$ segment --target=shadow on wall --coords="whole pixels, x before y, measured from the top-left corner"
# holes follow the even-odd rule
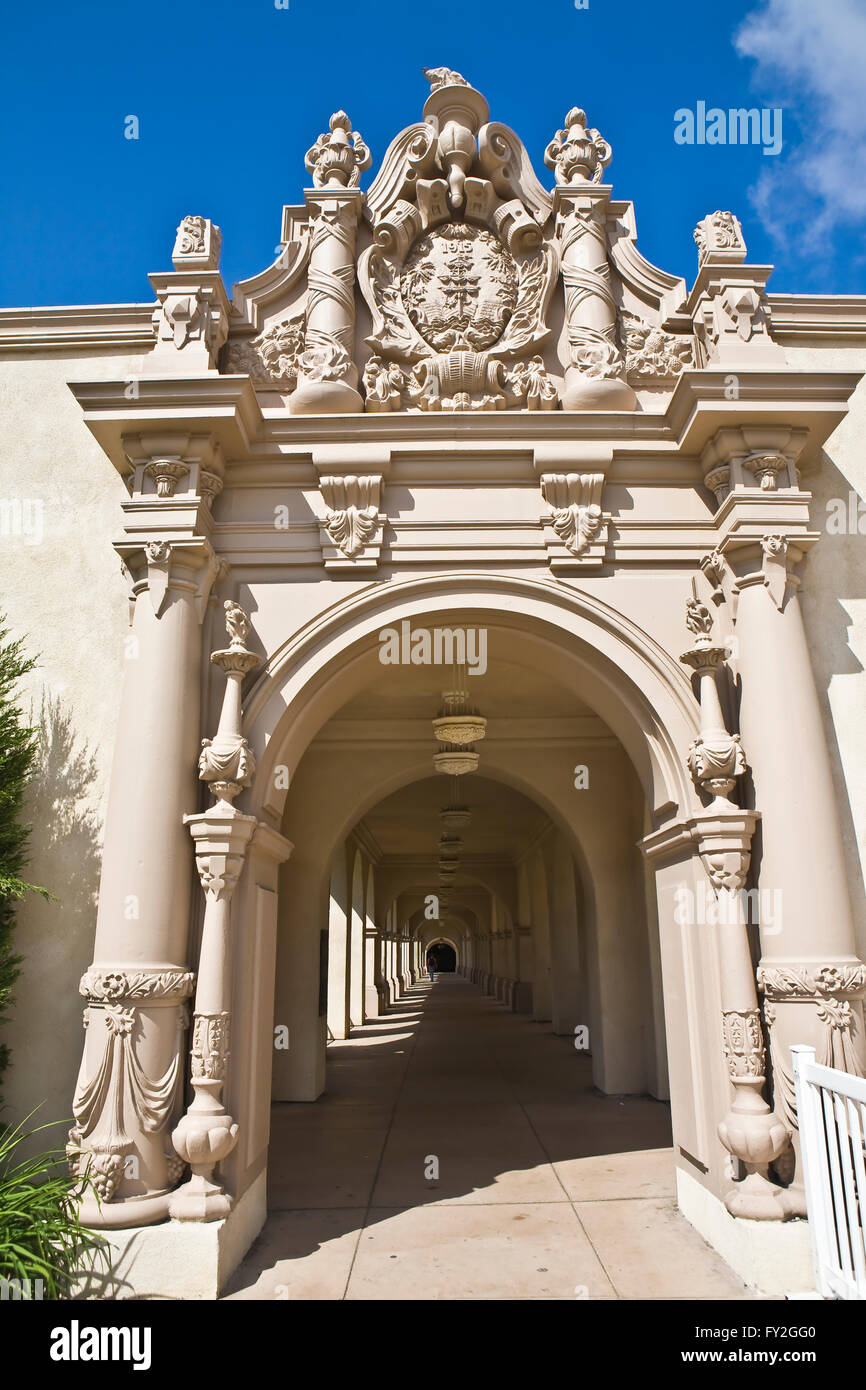
[[[100,868],[101,822],[91,802],[99,771],[95,754],[76,738],[72,712],[64,708],[63,700],[43,691],[39,711],[31,710],[30,720],[38,729],[37,769],[28,793],[25,816],[32,829],[28,849],[27,877],[48,889],[57,901],[45,901],[31,895],[18,909],[15,933],[15,948],[24,958],[21,976],[17,983],[11,1023],[6,1032],[12,1060],[5,1079],[6,1119],[20,1121],[39,1105],[33,1125],[69,1120],[80,1055],[82,1002],[77,990],[79,977],[90,964]],[[62,1147],[67,1136],[59,1124],[30,1148]]]
[[[822,450],[817,471],[804,482],[814,497],[810,509],[811,528],[822,533],[821,542],[811,551],[802,572],[801,602],[829,752],[835,792],[849,869],[849,883],[860,953],[866,952],[866,899],[858,854],[858,837],[839,746],[830,688],[834,678],[862,674],[863,666],[852,647],[852,626],[866,594],[866,505],[854,483],[842,473],[828,453]],[[859,741],[853,744],[848,734],[848,761],[853,752],[856,766]],[[848,708],[843,702],[837,715],[843,728]],[[848,685],[839,684],[837,699],[842,700]]]

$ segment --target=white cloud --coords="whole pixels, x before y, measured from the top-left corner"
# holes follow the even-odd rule
[[[803,249],[823,259],[831,256],[833,233],[866,218],[866,110],[863,103],[866,84],[866,8],[861,0],[768,0],[746,18],[733,39],[738,54],[756,60],[755,85],[768,105],[784,105],[784,146],[780,156],[768,160],[751,195],[759,214],[774,239],[788,240],[795,227]]]

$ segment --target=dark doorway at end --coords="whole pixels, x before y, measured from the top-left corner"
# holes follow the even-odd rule
[[[456,968],[456,954],[452,946],[444,942],[432,943],[428,951],[428,955],[434,955],[436,963],[435,968],[438,973],[445,973],[454,972]]]

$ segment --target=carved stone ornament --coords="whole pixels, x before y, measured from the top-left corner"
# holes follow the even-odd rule
[[[655,384],[674,381],[685,369],[694,366],[694,353],[691,339],[668,333],[633,314],[624,311],[621,319],[626,345],[626,375],[631,380]]]
[[[358,132],[352,131],[350,119],[344,111],[338,111],[330,117],[329,132],[320,135],[305,157],[305,166],[312,173],[314,186],[319,189],[331,186],[358,187],[361,172],[370,166],[371,155]]]
[[[610,147],[595,130],[587,130],[585,112],[575,107],[566,117],[566,129],[559,132],[546,151],[545,162],[554,169],[557,185],[555,192],[556,226],[561,262],[569,353],[562,394],[564,410],[636,410],[637,397],[626,379],[626,363],[617,334],[618,308],[613,288],[608,238],[609,188],[601,184],[602,173],[611,156]]]
[[[719,590],[722,586],[723,580],[727,570],[727,566],[723,555],[717,548],[700,559],[700,567],[703,573],[715,590]]]
[[[812,1005],[819,1026],[815,1062],[859,1076],[866,1074],[862,1059],[862,1000],[866,990],[866,965],[855,960],[823,964],[760,964],[757,973],[757,983],[764,996],[764,1013],[770,1032],[770,1052],[775,1078],[776,1106],[789,1128],[797,1128],[796,1091],[787,1043],[793,1031],[789,1026],[787,1039],[781,1036],[779,1010],[787,1006]],[[801,1019],[799,1036],[807,1036]]]
[[[735,1077],[751,1076],[764,1078],[765,1073],[765,1052],[759,1010],[730,1011],[723,1014],[723,1047],[730,1076]]]
[[[762,491],[775,491],[777,487],[777,480],[781,474],[789,473],[789,460],[785,454],[772,452],[770,453],[755,453],[743,460],[742,466],[744,471],[753,474]]]
[[[288,393],[294,391],[297,383],[301,357],[305,349],[305,312],[300,313],[272,325],[253,339],[229,341],[222,352],[221,370],[226,373],[247,373],[256,385],[274,387]]]
[[[176,350],[182,350],[192,343],[198,343],[209,357],[214,357],[224,343],[227,333],[226,316],[214,286],[205,283],[186,293],[167,293],[152,317],[158,343],[171,342]]]
[[[727,649],[712,640],[713,616],[708,608],[698,600],[694,591],[686,604],[686,626],[695,639],[693,646],[681,655],[680,660],[698,675],[701,722],[700,734],[689,746],[686,762],[696,788],[713,796],[711,806],[721,811],[734,809],[731,796],[736,781],[748,768],[739,733],[729,733],[724,720],[717,683],[717,673],[725,671]],[[714,887],[729,887],[727,859],[723,856],[722,860],[712,868],[704,861]]]
[[[327,533],[334,545],[348,558],[356,558],[369,543],[380,525],[379,505],[382,482],[382,475],[322,476],[320,483],[322,495],[328,509],[325,522]]]
[[[158,498],[169,498],[174,497],[178,481],[189,472],[189,466],[181,458],[154,458],[145,468],[145,473],[154,478]]]
[[[194,269],[216,269],[219,264],[221,245],[221,230],[212,221],[200,216],[189,215],[183,218],[177,229],[177,234],[172,256],[173,265],[179,270]]]
[[[517,357],[549,336],[543,321],[556,267],[555,257],[549,246],[515,254],[490,231],[460,222],[449,222],[422,237],[402,264],[375,246],[362,258],[361,285],[373,314],[374,331],[367,340],[374,352],[363,373],[368,410],[446,411],[513,408],[555,408],[557,391],[537,354],[528,364]]]
[[[594,183],[600,182],[605,168],[611,161],[612,149],[596,129],[586,129],[586,112],[575,106],[566,115],[565,128],[560,130],[546,148],[544,158],[546,166],[554,170],[556,183],[561,186],[590,181]]]
[[[121,999],[128,1000],[154,999],[179,1001],[188,998],[192,993],[196,976],[191,972],[179,969],[107,969],[93,967],[82,976],[79,986],[79,994],[93,1002],[114,1002]]]
[[[202,740],[198,774],[221,803],[229,803],[244,788],[250,785],[255,769],[255,759],[239,727],[240,696],[239,687],[245,675],[261,664],[261,658],[255,653],[248,651],[244,645],[249,631],[249,620],[243,609],[232,600],[226,600],[224,604],[226,627],[230,640],[229,648],[212,652],[211,661],[225,672],[227,680],[226,693],[219,728],[215,738]],[[216,873],[209,863],[198,865],[205,890],[214,893],[222,890],[223,875]],[[220,889],[216,888],[216,880],[220,880]]]
[[[550,473],[541,475],[540,484],[543,497],[551,510],[542,516],[542,523],[551,528],[558,542],[571,557],[584,558],[592,547],[604,547],[606,540],[606,524],[601,506],[603,475],[594,473]]]
[[[196,1014],[194,1018],[191,1045],[191,1072],[193,1077],[225,1080],[230,1054],[230,1016],[226,1011],[212,1014]]]
[[[517,302],[518,272],[515,261],[505,246],[488,231],[462,223],[449,223],[423,237],[414,247],[404,266],[400,284],[402,301],[411,323],[427,344],[437,352],[448,352],[455,349],[478,352],[493,345],[501,336]]]
[[[436,92],[445,87],[454,85],[469,86],[468,82],[460,73],[445,67],[425,68],[423,72],[425,77],[431,84],[431,92]]]
[[[719,506],[724,501],[731,489],[731,469],[729,464],[720,464],[706,474],[705,481],[706,486],[712,491]]]
[[[73,1102],[74,1127],[69,1132],[66,1153],[72,1176],[88,1179],[101,1202],[113,1202],[124,1174],[125,1157],[135,1148],[130,1130],[140,1127],[147,1135],[163,1132],[181,1100],[183,1077],[183,1053],[178,1045],[166,1071],[155,1081],[148,1076],[138,1060],[136,1045],[136,1012],[109,1001],[86,1009],[85,1027],[96,1028],[95,1014],[102,1020],[105,1041],[99,1061],[91,1076],[86,1077],[83,1062]],[[186,1005],[177,1007],[177,1028],[180,1033],[187,1025]]]
[[[788,579],[787,559],[788,543],[784,536],[775,534],[765,536],[760,540],[763,554],[762,569],[765,584],[772,599],[779,611],[783,610]]]
[[[534,176],[525,148],[507,127],[486,121],[487,109],[483,96],[447,69],[429,69],[433,90],[424,109],[426,120],[395,138],[367,196],[367,214],[373,225],[374,243],[361,257],[358,269],[360,287],[371,312],[373,327],[367,342],[372,351],[363,376],[368,411],[455,411],[505,409],[552,409],[557,403],[557,388],[535,350],[550,336],[545,320],[558,266],[557,248],[542,241],[541,224],[549,216],[551,201]]]
[[[717,210],[700,221],[694,231],[694,239],[698,247],[699,265],[709,262],[716,264],[735,264],[744,261],[747,251],[739,220],[729,211]]]

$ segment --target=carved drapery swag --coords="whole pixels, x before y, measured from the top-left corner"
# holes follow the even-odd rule
[[[866,992],[866,966],[859,962],[842,962],[837,964],[801,965],[762,964],[758,970],[758,984],[764,995],[764,1013],[770,1037],[770,1055],[774,1075],[776,1107],[790,1129],[798,1128],[794,1079],[789,1050],[780,1043],[776,1025],[779,1005],[807,1004],[813,1007],[820,1027],[820,1039],[816,1047],[816,1062],[859,1076],[866,1075],[857,1045],[862,1028],[861,1002]]]

